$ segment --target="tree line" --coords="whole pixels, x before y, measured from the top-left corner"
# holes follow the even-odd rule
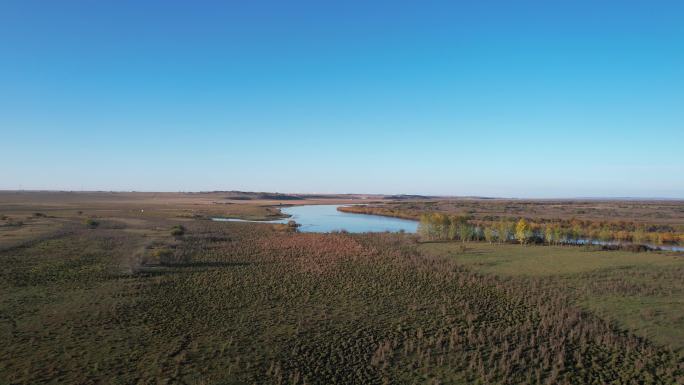
[[[423,239],[433,240],[484,241],[492,243],[518,242],[522,244],[533,243],[562,244],[579,243],[585,240],[594,240],[608,242],[624,241],[642,244],[671,244],[684,243],[684,234],[668,231],[655,231],[645,226],[617,226],[610,224],[587,224],[580,221],[561,221],[553,223],[541,223],[522,218],[515,220],[504,219],[493,222],[475,221],[469,215],[449,215],[437,212],[421,214],[418,231]]]

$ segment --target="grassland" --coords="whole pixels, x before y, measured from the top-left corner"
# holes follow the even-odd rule
[[[461,242],[426,242],[421,245],[421,251],[432,254],[451,256],[461,264],[474,267],[479,271],[501,275],[516,275],[547,276],[583,273],[606,269],[626,270],[631,269],[643,270],[654,269],[665,271],[684,267],[684,256],[677,253],[639,253],[624,251],[600,251],[593,247],[559,246],[523,246],[515,244],[491,244],[483,242],[477,242],[467,243],[465,252],[461,251]]]
[[[541,277],[550,286],[556,286],[567,293],[574,293],[576,303],[596,314],[615,322],[641,336],[678,350],[684,349],[684,253],[672,253],[660,252],[638,253],[622,251],[598,251],[594,248],[578,247],[528,246],[506,244],[468,243],[465,252],[459,242],[423,243],[420,248],[423,253],[448,257],[477,271],[504,277]]]
[[[676,384],[684,381],[681,335],[676,331],[682,291],[681,256],[650,253],[601,252],[572,248],[469,244],[463,253],[460,243],[423,243],[408,234],[302,234],[269,224],[211,222],[205,219],[212,215],[264,217],[278,213],[271,206],[281,202],[221,199],[222,194],[125,195],[88,194],[75,197],[37,194],[0,198],[0,212],[7,222],[24,219],[22,226],[4,226],[0,258],[0,383],[27,384],[43,383],[330,384],[336,383],[573,384]]]
[[[505,219],[513,219],[523,217],[545,220],[572,219],[591,221],[626,221],[631,222],[654,223],[678,227],[684,225],[684,200],[603,200],[594,199],[540,200],[506,199],[446,198],[445,199],[417,200],[381,202],[379,205],[371,206],[381,210],[385,210],[384,215],[400,216],[406,218],[419,219],[423,212],[437,212],[455,215],[468,215],[477,220],[495,221]],[[380,210],[377,214],[384,214]]]

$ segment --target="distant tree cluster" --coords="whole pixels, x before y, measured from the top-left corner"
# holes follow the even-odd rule
[[[428,213],[421,216],[418,231],[422,238],[429,240],[455,240],[464,242],[469,241],[486,241],[492,243],[497,242],[502,243],[516,241],[525,244],[535,237],[535,235],[527,221],[521,218],[518,222],[501,221],[490,226],[483,226],[479,224],[471,223],[471,217],[464,215],[459,215],[451,216],[440,213]]]
[[[492,243],[517,242],[523,244],[533,243],[560,244],[576,244],[591,240],[607,242],[631,242],[639,244],[651,244],[658,245],[684,243],[684,234],[675,232],[670,227],[638,225],[626,222],[612,223],[602,223],[575,220],[544,223],[534,222],[524,218],[501,220],[496,222],[474,221],[469,215],[449,215],[437,212],[421,214],[418,232],[424,240],[486,241]]]
[[[463,241],[480,240],[485,238],[484,229],[470,223],[470,217],[462,215],[452,216],[436,212],[434,213],[426,213],[421,216],[418,231],[422,238],[429,240],[458,240]],[[492,235],[490,231],[488,235]]]

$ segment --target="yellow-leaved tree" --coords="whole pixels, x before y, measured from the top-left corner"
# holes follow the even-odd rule
[[[528,239],[529,225],[525,220],[524,218],[521,218],[516,225],[515,237],[522,245],[526,244]]]

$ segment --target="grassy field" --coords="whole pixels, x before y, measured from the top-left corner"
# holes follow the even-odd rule
[[[539,276],[562,275],[590,272],[605,269],[613,270],[618,269],[623,271],[629,269],[665,271],[669,269],[684,268],[684,256],[680,253],[639,253],[624,251],[601,251],[591,248],[572,246],[523,246],[515,244],[491,244],[483,242],[476,242],[466,243],[466,252],[461,251],[462,242],[429,242],[421,245],[421,250],[428,253],[453,257],[461,264],[474,267],[479,271],[503,275],[522,275]]]
[[[598,251],[591,248],[579,247],[526,246],[506,244],[468,243],[464,252],[461,243],[455,242],[421,244],[420,248],[424,253],[445,256],[483,273],[509,277],[542,277],[547,284],[560,286],[568,293],[577,293],[576,301],[588,310],[614,321],[640,335],[657,342],[681,350],[684,345],[684,253],[649,252],[639,253],[620,251]]]
[[[220,196],[171,194],[162,201],[149,195],[112,197],[92,194],[81,199],[48,195],[0,200],[0,213],[26,224],[1,229],[14,234],[0,249],[0,383],[23,384],[47,383],[322,384],[344,383],[563,384],[676,384],[684,382],[684,364],[677,321],[681,325],[682,257],[649,253],[586,252],[579,248],[548,248],[470,244],[463,254],[458,243],[422,243],[408,234],[295,234],[286,227],[265,224],[212,222],[205,218],[212,215],[269,215],[273,201],[215,203]]]

